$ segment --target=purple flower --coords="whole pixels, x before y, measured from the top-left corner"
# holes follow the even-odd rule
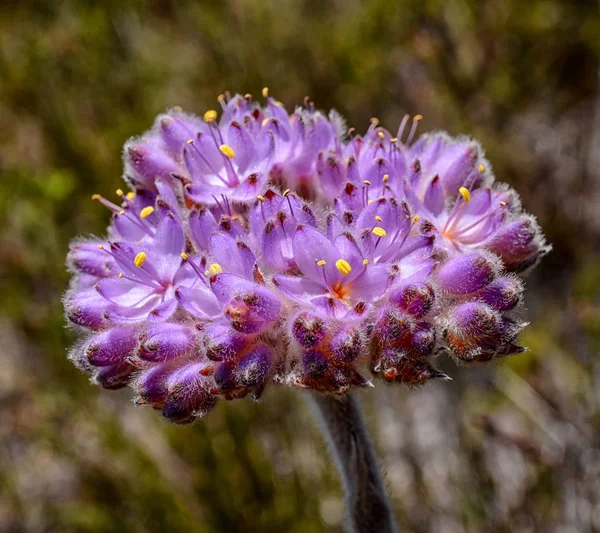
[[[525,287],[515,273],[531,266],[549,249],[533,217],[524,213],[514,190],[496,184],[478,143],[437,133],[415,137],[421,116],[415,117],[407,133],[407,116],[394,137],[374,119],[364,136],[343,136],[344,122],[336,113],[321,114],[310,101],[290,114],[264,90],[265,106],[247,96],[220,96],[221,115],[210,109],[199,119],[176,109],[158,117],[151,131],[126,143],[124,176],[132,191],[117,191],[118,202],[94,195],[113,215],[105,237],[73,242],[66,260],[74,278],[64,300],[67,319],[82,335],[69,357],[106,389],[131,385],[137,404],[149,404],[173,422],[187,423],[208,413],[221,399],[258,398],[271,382],[339,394],[372,384],[368,372],[388,382],[421,385],[431,378],[448,378],[435,367],[435,359],[445,352],[461,362],[482,361],[523,351],[516,338],[525,325],[517,316]]]

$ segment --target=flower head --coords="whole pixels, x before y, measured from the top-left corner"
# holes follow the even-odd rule
[[[462,362],[483,361],[523,350],[516,337],[525,325],[515,313],[522,301],[523,282],[514,274],[534,264],[548,249],[534,218],[524,213],[514,190],[496,184],[478,143],[437,133],[415,137],[421,116],[415,116],[407,133],[407,116],[394,137],[374,119],[364,136],[344,133],[344,121],[334,112],[324,116],[310,101],[290,114],[265,91],[266,104],[260,106],[250,95],[220,96],[221,111],[208,110],[201,119],[174,109],[158,117],[152,130],[125,146],[125,177],[132,191],[117,190],[117,202],[94,195],[113,215],[105,238],[73,242],[67,259],[74,278],[64,301],[68,320],[82,332],[70,358],[105,388],[132,386],[137,403],[151,405],[175,423],[187,423],[208,413],[220,399],[258,397],[270,382],[339,394],[372,384],[369,373],[386,381],[420,385],[432,378],[447,378],[435,366],[435,358],[445,352]]]

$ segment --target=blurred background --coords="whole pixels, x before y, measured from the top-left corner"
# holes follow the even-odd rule
[[[90,200],[91,193],[110,195],[121,185],[121,147],[126,139],[150,127],[155,115],[176,104],[197,115],[216,106],[216,95],[225,90],[259,95],[264,85],[290,109],[308,95],[324,110],[334,106],[361,132],[374,114],[393,131],[405,112],[424,115],[421,128],[469,134],[481,140],[499,179],[520,190],[525,208],[536,215],[555,249],[529,278],[525,316],[532,324],[521,337],[530,352],[494,365],[459,370],[449,362],[443,367],[455,380],[414,389],[381,386],[361,394],[403,532],[600,532],[600,21],[598,1],[359,0],[79,1],[2,1],[0,7],[0,485],[0,532],[342,532],[343,506],[335,468],[318,433],[309,408],[299,391],[272,388],[258,405],[248,400],[222,404],[205,420],[188,427],[170,426],[151,410],[132,406],[129,390],[110,392],[96,389],[65,358],[74,336],[65,326],[60,298],[68,283],[64,260],[70,238],[82,234],[103,234],[108,212]]]

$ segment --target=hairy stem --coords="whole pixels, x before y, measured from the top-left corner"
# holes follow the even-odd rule
[[[349,395],[339,399],[325,395],[314,394],[313,399],[321,421],[321,426],[339,470],[345,495],[345,502],[349,533],[365,533],[370,532],[391,533],[395,531],[392,509],[384,488],[378,463],[364,420],[358,400]]]

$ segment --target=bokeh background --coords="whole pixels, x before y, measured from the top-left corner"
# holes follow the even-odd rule
[[[526,318],[532,322],[521,338],[531,351],[495,365],[459,370],[448,362],[444,368],[455,380],[414,389],[381,386],[361,394],[403,532],[600,532],[600,22],[598,1],[450,0],[333,0],[103,1],[2,1],[0,9],[0,532],[341,532],[344,510],[336,473],[301,393],[272,388],[261,402],[224,402],[205,420],[188,427],[170,426],[149,409],[133,407],[128,391],[109,392],[96,389],[65,358],[73,336],[65,326],[60,299],[69,279],[63,263],[69,240],[78,234],[102,234],[108,213],[89,198],[92,193],[110,195],[121,183],[121,147],[126,139],[147,129],[157,114],[174,105],[199,114],[216,105],[216,95],[226,89],[257,94],[264,85],[290,108],[309,94],[320,108],[336,107],[352,125],[364,130],[373,114],[393,130],[405,112],[425,115],[421,128],[469,134],[481,140],[499,178],[520,190],[526,209],[537,215],[554,249],[528,280]]]

